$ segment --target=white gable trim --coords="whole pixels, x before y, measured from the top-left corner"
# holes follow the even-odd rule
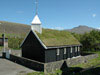
[[[30,31],[23,41],[20,46],[21,47],[25,41],[31,31]]]
[[[23,45],[26,39],[30,33],[32,31],[33,33],[36,37],[42,46],[46,49],[47,49],[47,48],[39,38],[37,34],[32,30],[31,29],[30,31],[24,40],[21,44],[20,47]]]
[[[46,49],[47,49],[47,48],[39,38],[37,34],[32,30],[33,34],[35,34],[36,37],[42,46]]]

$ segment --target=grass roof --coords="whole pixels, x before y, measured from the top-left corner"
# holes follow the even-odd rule
[[[37,34],[43,43],[47,46],[59,46],[72,45],[80,45],[79,41],[71,35],[71,33],[67,31],[51,30],[52,29],[43,29],[42,34],[37,33]]]

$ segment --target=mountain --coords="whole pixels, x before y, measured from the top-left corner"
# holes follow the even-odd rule
[[[25,34],[29,32],[31,27],[30,25],[17,23],[9,22],[4,21],[0,21],[0,33],[3,33],[4,31],[4,27],[5,29],[5,33],[9,34],[7,33],[12,34],[16,34],[14,35],[21,34]],[[80,34],[87,32],[91,32],[89,31],[96,29],[94,30],[99,30],[91,27],[90,27],[82,25],[79,26],[72,29],[68,29],[65,31],[74,32]]]
[[[93,30],[99,30],[97,29],[83,25],[81,25],[72,29],[67,29],[67,31],[76,33],[81,34],[86,33],[84,32],[89,32]]]
[[[0,21],[0,33],[3,33],[5,28],[5,33],[18,34],[27,34],[25,33],[29,32],[30,28],[30,26],[25,24],[13,23],[12,22]]]

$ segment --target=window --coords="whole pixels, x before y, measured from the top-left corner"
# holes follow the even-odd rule
[[[71,54],[72,52],[72,46],[71,48]]]
[[[61,50],[57,49],[57,55],[59,55],[60,51]]]
[[[0,39],[0,42],[2,42],[2,39]]]
[[[78,47],[78,51],[80,51],[80,47]]]
[[[66,48],[64,48],[64,54],[66,54]]]
[[[77,52],[77,47],[75,47],[75,52]]]

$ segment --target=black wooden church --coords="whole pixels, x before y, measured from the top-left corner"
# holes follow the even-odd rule
[[[22,51],[22,57],[23,57],[34,60],[41,62],[47,63],[49,62],[53,62],[63,60],[74,57],[80,56],[80,49],[81,45],[78,40],[75,39],[69,32],[65,31],[52,30],[48,29],[42,29],[41,22],[38,16],[37,12],[36,10],[36,15],[33,20],[32,23],[31,29],[30,31],[24,40],[21,45]]]
[[[47,63],[49,62],[53,62],[62,60],[75,57],[80,56],[80,49],[81,45],[78,40],[75,39],[70,33],[66,31],[62,31],[47,29],[42,29],[41,23],[39,19],[38,15],[36,15],[32,22],[32,26],[30,31],[27,36],[24,40],[21,45],[22,51],[22,57],[23,57],[34,60],[41,62]]]

